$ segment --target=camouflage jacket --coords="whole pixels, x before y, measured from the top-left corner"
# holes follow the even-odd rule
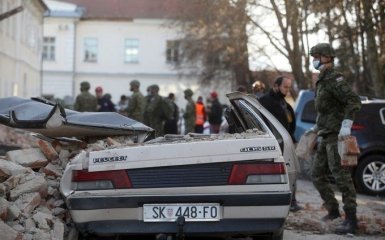
[[[317,112],[317,117],[316,122],[318,129],[318,135],[323,136],[330,134],[338,134],[343,120],[346,119],[354,120],[355,113],[361,109],[361,102],[359,96],[353,92],[346,80],[341,73],[337,72],[333,69],[326,69],[325,71],[321,72],[316,83],[316,89],[315,108]]]
[[[97,110],[97,101],[96,97],[87,91],[84,91],[76,97],[76,100],[74,104],[74,110],[81,112],[96,112]]]
[[[132,93],[129,104],[126,111],[127,111],[127,116],[140,122],[143,122],[143,114],[144,110],[145,100],[141,92],[137,91]]]
[[[163,124],[164,120],[168,120],[172,119],[172,110],[170,106],[163,97],[159,96],[160,95],[155,95],[148,99],[148,101],[145,105],[144,113],[143,115],[144,119],[143,120],[145,124],[152,128],[156,130],[156,136],[162,136],[163,134]]]
[[[189,99],[187,104],[186,107],[185,112],[183,116],[185,121],[185,132],[186,134],[190,132],[192,132],[193,133],[195,129],[195,119],[196,115],[195,104],[193,100],[191,99]]]

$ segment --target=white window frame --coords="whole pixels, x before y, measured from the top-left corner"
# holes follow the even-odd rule
[[[42,57],[44,61],[55,61],[56,59],[56,39],[55,37],[47,36],[43,38],[43,50]]]
[[[166,62],[172,64],[179,63],[180,59],[180,41],[178,40],[167,40],[166,45]]]
[[[84,45],[83,43],[84,49],[84,62],[92,63],[96,63],[98,60],[98,39],[93,37],[87,37],[85,38],[84,39]]]
[[[139,39],[130,38],[126,38],[124,42],[124,62],[127,63],[138,63],[139,61]]]

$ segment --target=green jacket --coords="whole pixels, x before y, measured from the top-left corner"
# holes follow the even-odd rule
[[[165,120],[169,120],[172,119],[172,110],[170,106],[163,97],[162,97],[158,95],[154,95],[147,99],[148,102],[145,105],[144,113],[143,115],[144,119],[143,120],[146,125],[152,128],[156,131],[156,136],[161,136],[164,134],[163,129],[164,131],[163,125]]]
[[[132,93],[129,104],[127,108],[128,117],[138,121],[141,122],[143,122],[143,116],[145,101],[143,96],[141,92],[137,91]]]
[[[318,128],[318,135],[323,136],[330,134],[338,134],[343,120],[346,119],[354,120],[355,113],[361,109],[361,102],[359,96],[353,92],[343,75],[332,68],[331,69],[327,69],[319,75],[316,85],[315,107],[317,114],[316,124]]]
[[[79,94],[76,98],[74,105],[74,110],[81,112],[96,112],[97,110],[97,101],[96,97],[87,91],[83,91],[83,92]]]
[[[187,104],[186,107],[185,112],[183,116],[185,121],[185,134],[186,134],[190,132],[192,133],[195,132],[195,121],[196,113],[195,104],[193,100],[191,99],[189,99]]]

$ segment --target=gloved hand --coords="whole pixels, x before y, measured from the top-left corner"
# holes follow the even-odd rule
[[[313,127],[306,131],[305,132],[305,133],[303,134],[308,135],[312,133],[317,133],[318,131],[318,127],[319,126],[315,125]]]
[[[353,121],[349,119],[344,119],[342,122],[338,137],[341,138],[343,138],[351,135],[351,128],[353,124]]]

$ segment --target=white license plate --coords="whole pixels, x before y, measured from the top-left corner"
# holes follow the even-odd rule
[[[189,204],[143,204],[143,222],[171,222],[175,221],[180,216],[184,217],[186,221],[219,221],[221,217],[220,206],[218,203],[200,203],[196,204],[193,203]]]

